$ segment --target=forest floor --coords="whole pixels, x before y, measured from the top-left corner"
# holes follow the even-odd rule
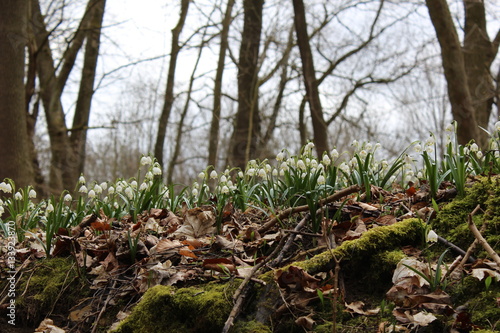
[[[103,214],[88,216],[72,230],[60,230],[50,259],[34,237],[28,236],[16,249],[14,279],[10,279],[8,251],[3,250],[0,265],[2,269],[0,315],[0,332],[156,332],[262,332],[463,332],[500,330],[500,275],[498,253],[500,246],[500,177],[470,177],[465,197],[457,198],[453,185],[444,183],[433,201],[425,185],[404,190],[396,186],[391,192],[372,186],[369,198],[357,185],[346,188],[321,201],[317,211],[311,212],[306,205],[280,211],[275,214],[256,208],[238,211],[230,203],[224,208],[220,232],[215,229],[217,217],[212,206],[184,209],[176,215],[165,209],[153,209],[140,215],[135,221],[129,216],[119,221]]]

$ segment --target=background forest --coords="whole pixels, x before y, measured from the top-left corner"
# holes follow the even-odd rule
[[[453,119],[457,121],[458,141],[463,144],[473,140],[485,148],[488,129],[498,120],[500,19],[500,4],[493,0],[430,0],[424,1],[352,0],[342,1],[310,0],[177,1],[151,2],[140,8],[104,0],[3,0],[0,5],[0,179],[11,178],[20,186],[35,184],[40,193],[57,193],[74,189],[81,172],[89,179],[100,181],[132,177],[136,171],[141,154],[153,154],[162,164],[167,182],[188,183],[209,164],[219,170],[227,165],[243,167],[249,159],[273,158],[283,147],[295,152],[308,141],[314,141],[318,156],[327,149],[349,150],[352,140],[379,142],[386,157],[396,156],[413,141],[435,133],[441,149],[446,143],[445,129]],[[152,19],[163,18],[163,32],[156,27],[129,30],[127,23],[134,15],[147,15],[148,9]],[[139,45],[133,45],[126,39],[139,31],[145,40]]]

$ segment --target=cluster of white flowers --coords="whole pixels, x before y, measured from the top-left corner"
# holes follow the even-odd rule
[[[2,191],[6,193],[12,193],[12,187],[10,183],[9,183],[4,182],[0,183],[0,191]]]

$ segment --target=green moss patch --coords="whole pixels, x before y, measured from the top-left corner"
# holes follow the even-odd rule
[[[114,332],[125,333],[130,332],[169,332],[173,333],[206,332],[220,332],[232,308],[232,296],[235,289],[229,284],[209,284],[202,287],[177,288],[159,285],[147,290],[142,299],[133,310],[131,315],[124,320]]]

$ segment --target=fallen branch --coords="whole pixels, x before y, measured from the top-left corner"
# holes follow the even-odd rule
[[[257,230],[261,234],[265,232],[275,225],[279,221],[286,218],[295,213],[309,211],[309,205],[302,205],[304,206],[291,207],[285,210],[280,213],[275,217],[263,225],[263,226]],[[350,194],[360,191],[361,187],[357,185],[353,185],[349,187],[339,191],[326,198],[319,200],[318,203],[320,207],[328,203],[336,201]]]
[[[469,213],[468,220],[468,226],[474,236],[493,260],[494,260],[496,264],[500,267],[500,257],[495,251],[488,243],[481,233],[477,228],[473,221],[472,216],[480,209],[480,205],[478,205],[470,215]]]
[[[270,261],[274,257],[275,257],[284,245],[285,241],[288,237],[289,236],[283,236],[279,243],[276,247],[271,254],[262,261],[253,267],[253,268],[249,275],[245,278],[236,291],[233,296],[234,305],[228,317],[223,328],[222,333],[226,333],[230,330],[233,325],[235,319],[240,312],[243,305],[244,299],[248,290],[248,284],[253,276],[260,270],[260,268]]]

